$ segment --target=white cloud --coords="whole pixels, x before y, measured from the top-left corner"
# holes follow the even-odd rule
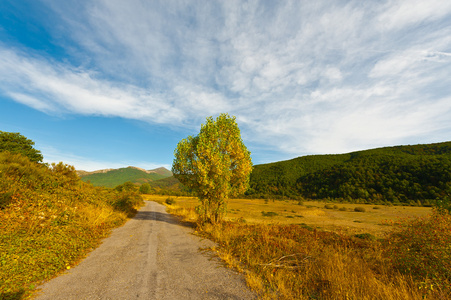
[[[400,29],[410,25],[417,25],[423,22],[433,21],[442,18],[451,13],[451,1],[435,0],[430,0],[426,1],[422,0],[406,0],[400,1],[398,0],[388,1],[387,8],[383,13],[379,15],[378,19],[380,26],[386,30]]]
[[[0,65],[0,86],[10,97],[19,102],[48,113],[58,111],[90,115],[116,116],[137,119],[159,123],[166,123],[182,120],[184,113],[176,107],[171,105],[159,95],[149,94],[144,88],[97,79],[89,71],[75,70],[67,66],[49,62],[44,59],[37,59],[28,57],[5,50],[1,50]]]
[[[64,46],[70,59],[57,61],[41,56],[34,56],[0,45],[0,89],[16,101],[48,113],[69,113],[91,115],[116,116],[163,124],[192,127],[205,120],[206,116],[227,112],[238,117],[246,131],[244,135],[252,142],[269,145],[274,149],[287,153],[328,153],[423,138],[428,133],[433,137],[441,137],[450,127],[443,120],[451,117],[447,96],[451,91],[451,17],[451,5],[444,1],[387,1],[383,3],[351,1],[300,1],[276,2],[248,1],[204,2],[128,1],[101,0],[93,2],[48,2],[63,23],[52,29],[55,35],[66,36]]]

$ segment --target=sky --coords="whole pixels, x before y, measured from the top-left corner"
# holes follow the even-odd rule
[[[236,117],[244,143],[251,152],[254,165],[314,154],[335,154],[388,146],[442,142],[451,140],[451,1],[436,0],[356,1],[329,0],[233,1],[64,0],[1,0],[0,5],[0,130],[20,133],[35,142],[35,147],[42,152],[45,162],[63,162],[87,171],[133,166],[149,169],[160,167],[171,168],[174,150],[181,139],[197,134],[207,117],[227,113]]]

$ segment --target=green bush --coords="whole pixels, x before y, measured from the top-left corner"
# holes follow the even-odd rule
[[[373,235],[369,233],[363,233],[361,234],[355,234],[354,236],[360,239],[369,240],[376,240],[376,237]]]
[[[366,209],[362,207],[355,207],[354,210],[356,212],[366,212]]]
[[[435,209],[438,213],[443,214],[451,214],[451,201],[449,197],[445,197],[442,199],[437,201],[435,205]]]
[[[19,133],[16,133],[0,131],[0,152],[8,151],[13,154],[20,154],[29,158],[30,161],[37,162],[42,162],[43,157],[40,151],[33,148],[35,143],[31,140],[27,138]]]
[[[133,216],[136,212],[136,208],[137,208],[143,204],[143,200],[141,195],[134,191],[123,191],[119,193],[118,192],[117,196],[113,198],[113,200],[112,205],[114,209],[125,212],[129,217]]]
[[[262,212],[262,216],[267,217],[271,217],[276,216],[279,214],[275,212],[270,212],[272,211],[268,212],[262,211],[261,214]]]
[[[165,201],[165,203],[169,205],[173,205],[177,203],[176,202],[174,198],[170,197],[168,197]]]
[[[445,214],[433,213],[430,217],[418,218],[411,220],[406,220],[397,224],[394,230],[389,237],[388,253],[396,268],[403,273],[410,274],[415,278],[424,281],[429,280],[438,285],[444,280],[451,280],[451,215]]]
[[[140,186],[139,191],[142,194],[150,194],[152,191],[152,189],[149,183],[145,183]]]
[[[333,209],[334,207],[334,205],[332,204],[326,204],[324,207],[324,208],[329,209]]]

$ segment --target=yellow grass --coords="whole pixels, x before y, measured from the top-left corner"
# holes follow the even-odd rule
[[[380,237],[391,230],[390,221],[396,222],[399,219],[411,217],[422,217],[430,214],[432,208],[422,207],[370,205],[362,204],[350,204],[332,203],[332,205],[336,205],[339,209],[325,209],[325,202],[315,201],[303,201],[301,206],[298,201],[288,200],[283,201],[277,200],[272,200],[266,201],[262,199],[229,199],[225,221],[239,221],[244,219],[247,224],[304,224],[327,231],[332,231],[347,234],[369,233],[374,235]],[[176,201],[172,208],[179,208],[192,209],[200,204],[196,197],[180,197],[153,195],[145,195],[145,200],[150,200],[162,203],[170,197]],[[278,213],[276,216],[266,217],[262,216],[262,211]],[[355,212],[354,207],[361,207],[365,208],[366,212]],[[340,211],[339,208],[346,208],[346,211]]]
[[[450,299],[451,293],[447,279],[441,282],[433,282],[426,278],[422,279],[415,278],[409,273],[401,274],[393,263],[393,259],[387,251],[390,247],[391,236],[385,234],[396,229],[391,224],[401,218],[426,216],[431,212],[431,208],[413,207],[395,207],[368,205],[356,204],[331,204],[337,208],[326,209],[324,202],[307,201],[299,205],[297,201],[271,201],[243,199],[230,199],[228,206],[227,222],[212,225],[207,223],[198,228],[198,233],[216,242],[218,246],[211,248],[226,264],[244,273],[248,286],[259,293],[260,299],[419,299]],[[167,207],[170,212],[195,220],[194,207],[198,205],[197,197],[171,197],[176,203]],[[354,238],[355,233],[369,233],[386,239],[380,240]],[[145,199],[164,203],[169,196],[149,196]],[[364,207],[366,212],[355,212],[354,207]],[[268,212],[276,213],[273,217],[268,217]],[[289,224],[305,224],[302,226],[293,226]]]

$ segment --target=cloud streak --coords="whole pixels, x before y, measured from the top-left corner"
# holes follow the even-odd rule
[[[451,6],[443,1],[386,1],[382,3],[351,1],[289,1],[276,3],[260,1],[195,2],[173,1],[98,1],[90,2],[68,1],[64,3],[45,1],[62,25],[48,30],[55,36],[66,36],[59,42],[66,50],[66,57],[57,60],[0,44],[0,91],[14,100],[49,114],[72,114],[114,116],[145,121],[151,123],[194,128],[208,116],[226,112],[237,116],[246,139],[255,145],[265,145],[288,156],[312,153],[334,153],[393,144],[441,141],[449,139],[451,110]]]

